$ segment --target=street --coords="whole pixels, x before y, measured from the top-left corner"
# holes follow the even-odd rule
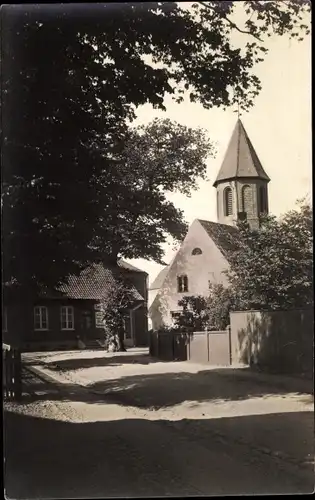
[[[294,394],[256,382],[226,376],[223,371],[192,366],[187,363],[156,363],[145,354],[107,357],[107,363],[100,353],[78,353],[73,359],[65,354],[53,359],[54,371],[46,358],[40,368],[36,359],[32,360],[35,370],[41,369],[44,380],[30,374],[24,385],[24,404],[5,403],[5,478],[6,496],[10,498],[71,498],[88,497],[220,495],[237,494],[310,493],[314,490],[314,432],[312,396],[308,394]],[[94,384],[86,383],[89,369],[93,371]],[[96,369],[102,374],[103,380],[95,383]],[[43,373],[49,373],[56,381],[49,380]],[[76,367],[84,364],[84,370]]]

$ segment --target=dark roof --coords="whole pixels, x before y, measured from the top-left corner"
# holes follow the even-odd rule
[[[146,275],[149,275],[146,272],[130,264],[123,260],[119,260],[117,264],[118,264],[118,266],[124,269],[135,272],[142,273]]]
[[[229,260],[229,254],[237,249],[238,245],[238,235],[239,233],[237,227],[198,219],[199,222],[203,227],[207,233],[212,239],[216,245],[220,250],[227,260]]]
[[[43,293],[44,296],[54,298],[52,297],[65,296],[72,299],[88,299],[99,300],[105,297],[108,287],[121,280],[125,283],[127,287],[131,292],[132,296],[135,301],[143,301],[144,299],[123,271],[118,267],[108,267],[101,264],[92,264],[86,268],[77,276],[73,275],[68,278],[68,282],[60,286],[56,291]]]
[[[169,269],[169,266],[165,266],[159,273],[149,288],[151,290],[159,289],[161,288],[166,277]]]
[[[143,272],[146,276],[148,274],[123,261],[119,261],[116,266],[103,265],[102,263],[92,263],[83,269],[79,275],[72,275],[68,278],[67,282],[54,289],[42,288],[38,295],[42,298],[60,298],[65,297],[71,299],[94,300],[103,300],[106,295],[108,288],[116,282],[123,281],[130,292],[131,296],[134,301],[143,301],[145,300],[135,287],[129,275],[129,271]],[[24,293],[22,289],[17,282],[3,283],[3,290],[7,293],[12,293],[15,295],[20,292]]]
[[[237,178],[257,178],[265,180],[269,183],[270,179],[263,168],[255,150],[240,119],[238,119],[228,146],[224,159],[217,177],[214,183],[214,188],[221,181]]]
[[[68,278],[67,282],[54,289],[42,288],[36,295],[42,298],[52,299],[63,298],[87,300],[99,300],[106,299],[107,292],[110,286],[116,283],[123,281],[129,291],[132,301],[137,302],[145,300],[135,287],[128,275],[128,271],[118,266],[106,266],[100,263],[94,263],[83,269],[79,275],[72,275]],[[3,291],[7,294],[14,294],[10,296],[17,298],[17,294],[22,293],[21,298],[25,297],[25,291],[18,283],[12,282],[10,283],[4,283]]]

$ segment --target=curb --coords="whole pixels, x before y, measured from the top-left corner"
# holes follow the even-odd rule
[[[39,369],[38,368],[33,366],[34,365],[29,365],[24,369],[35,375],[40,379],[45,382],[52,384],[53,384],[58,387],[58,389],[62,387],[63,384],[54,378],[44,373]]]

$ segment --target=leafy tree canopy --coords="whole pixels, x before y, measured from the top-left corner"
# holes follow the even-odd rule
[[[167,234],[182,234],[184,227],[182,214],[166,201],[162,189],[186,191],[194,187],[198,175],[203,175],[203,161],[209,149],[201,137],[190,131],[180,131],[181,140],[186,146],[175,148],[181,159],[177,162],[168,155],[168,177],[161,182],[163,169],[156,168],[164,154],[153,147],[155,155],[146,172],[143,163],[134,169],[139,175],[138,183],[134,183],[133,172],[125,178],[127,149],[136,144],[135,155],[145,148],[150,159],[149,150],[139,138],[139,132],[131,132],[128,126],[135,117],[136,107],[146,103],[162,109],[165,95],[170,93],[178,103],[188,90],[191,101],[198,101],[207,108],[214,106],[227,107],[238,101],[245,110],[250,107],[261,86],[253,70],[266,51],[264,40],[273,33],[301,38],[309,29],[304,14],[310,11],[309,1],[289,1],[283,2],[250,1],[241,3],[246,19],[243,27],[235,25],[233,14],[239,6],[239,2],[200,2],[187,9],[174,2],[79,5],[13,5],[2,8],[2,99],[3,227],[5,280],[14,278],[23,283],[54,283],[64,279],[81,264],[91,260],[115,259],[116,255],[139,256],[161,260],[160,244]],[[184,155],[188,150],[191,159],[193,141],[200,150],[195,159],[202,162],[190,168],[191,178],[187,177]],[[136,219],[134,235],[130,229],[124,234],[113,235],[118,214],[122,221],[121,229]],[[237,48],[233,43],[233,32],[246,32],[243,47]],[[142,226],[143,216],[139,216],[140,206],[144,207],[148,218]],[[154,125],[149,134],[156,144]],[[134,216],[130,212],[134,202],[136,208]],[[165,143],[174,145],[170,137]],[[131,205],[128,213],[125,200]],[[128,165],[135,167],[130,158]]]
[[[312,212],[311,206],[303,200],[297,208],[290,211],[278,220],[273,216],[264,216],[260,230],[252,230],[244,223],[239,225],[240,236],[239,241],[239,248],[229,257],[230,267],[228,273],[229,280],[234,291],[239,308],[244,310],[249,309],[288,309],[308,307],[313,304],[313,235]]]

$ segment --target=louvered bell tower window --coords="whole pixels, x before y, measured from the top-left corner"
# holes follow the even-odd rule
[[[233,204],[232,189],[228,187],[224,190],[224,214],[225,216],[229,216],[232,215],[233,211]]]
[[[247,213],[251,211],[251,188],[249,185],[245,185],[242,189],[242,200],[243,212]]]
[[[259,189],[259,209],[260,213],[267,213],[267,203],[266,190],[264,187],[260,186]]]

